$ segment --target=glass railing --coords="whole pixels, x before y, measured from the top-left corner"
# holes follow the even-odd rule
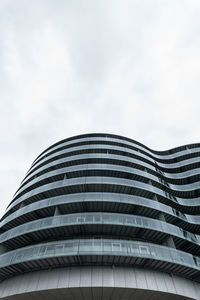
[[[124,152],[128,154],[131,154],[136,155],[149,161],[152,163],[154,163],[154,159],[150,158],[152,157],[147,156],[142,153],[137,151],[138,150],[133,150],[125,147],[119,146],[110,145],[102,144],[87,144],[89,145],[76,146],[72,148],[67,148],[63,150],[59,150],[58,152],[51,154],[47,157],[45,157],[36,164],[33,166],[35,167],[44,162],[50,159],[55,158],[58,156],[66,153],[66,154],[71,152],[83,150],[101,149],[109,152],[109,150],[123,151]]]
[[[184,231],[178,227],[162,221],[149,218],[145,217],[129,215],[109,213],[77,213],[79,214],[60,215],[52,217],[49,217],[29,222],[18,226],[5,232],[0,235],[0,244],[11,239],[33,232],[35,232],[47,229],[52,229],[56,227],[65,227],[65,231],[67,231],[67,226],[72,226],[88,224],[94,225],[95,224],[100,224],[103,226],[101,231],[103,235],[104,229],[104,225],[111,225],[131,227],[138,227],[160,232],[174,236],[191,242],[200,246],[199,242],[200,236],[191,233],[184,230]],[[88,228],[88,233],[92,232],[93,226],[90,231]],[[116,227],[115,232],[117,235],[118,230]]]
[[[189,149],[180,150],[175,153],[171,154],[164,154],[164,153],[160,155],[154,153],[149,149],[146,148],[141,145],[139,145],[133,141],[134,142],[131,142],[118,138],[104,137],[106,136],[102,137],[91,137],[79,138],[69,141],[59,144],[53,147],[45,152],[36,159],[34,163],[35,163],[40,159],[41,159],[49,153],[55,150],[65,146],[71,145],[71,148],[74,148],[73,144],[75,144],[81,142],[88,142],[88,144],[92,141],[99,141],[110,142],[108,141],[125,144],[124,145],[125,148],[127,146],[126,145],[137,148],[139,150],[141,150],[145,152],[147,157],[151,156],[155,158],[162,159],[167,159],[165,160],[171,159],[185,155],[189,153],[193,153],[200,152],[200,147],[197,147]],[[87,144],[86,147],[88,146]]]
[[[146,193],[150,192],[168,199],[172,202],[177,203],[177,202],[181,205],[187,206],[191,206],[192,202],[196,206],[200,206],[200,198],[187,199],[177,198],[179,197],[174,197],[168,193],[152,185],[133,180],[118,178],[111,177],[85,176],[86,177],[81,177],[62,180],[56,182],[50,183],[40,187],[34,189],[18,198],[18,199],[11,203],[6,212],[18,204],[40,193],[47,192],[51,190],[57,189],[69,186],[92,184],[101,184],[110,185],[110,187],[118,185],[121,186],[126,186],[132,188],[137,188],[146,191]]]
[[[173,209],[169,206],[159,202],[150,200],[139,196],[111,193],[76,193],[78,194],[73,194],[48,198],[30,204],[26,206],[20,208],[14,212],[3,219],[2,219],[0,223],[0,227],[13,220],[19,217],[32,212],[42,209],[46,208],[55,207],[55,205],[59,205],[75,203],[90,202],[104,202],[105,207],[105,202],[111,203],[113,203],[113,207],[117,203],[123,203],[124,206],[129,205],[136,205],[141,207],[153,209],[173,216],[183,220],[183,221],[192,223],[200,225],[200,216],[195,216],[181,214],[177,210]],[[196,218],[193,222],[194,216]]]
[[[119,151],[123,151],[125,153],[124,155],[120,154],[122,157],[127,156],[126,153],[131,155],[135,155],[139,157],[134,159],[136,159],[140,161],[140,158],[146,160],[147,165],[151,164],[151,168],[156,166],[152,166],[152,164],[163,168],[166,169],[166,173],[168,168],[169,169],[173,168],[172,169],[181,167],[192,163],[199,162],[200,162],[200,158],[199,156],[191,158],[188,158],[182,161],[171,163],[161,163],[156,161],[150,157],[143,154],[143,153],[139,152],[136,150],[132,150],[128,148],[118,146],[108,145],[95,144],[93,145],[87,145],[77,146],[72,149],[70,148],[65,149],[49,155],[50,156],[46,157],[33,166],[28,173],[36,168],[36,169],[40,168],[40,165],[44,163],[45,165],[49,159],[56,159],[54,160],[58,160],[60,155],[67,154],[71,153],[75,151],[88,150],[104,150],[108,152],[109,155],[109,150]]]
[[[52,171],[50,171],[47,173],[41,175],[22,186],[15,195],[14,200],[22,192],[36,183],[40,186],[40,181],[57,175],[62,175],[67,177],[67,173],[71,172],[96,170],[104,170],[112,172],[113,171],[128,173],[146,178],[168,187],[171,189],[179,192],[188,191],[192,190],[196,188],[198,183],[197,182],[188,184],[180,184],[176,185],[167,183],[164,179],[166,178],[161,178],[153,175],[144,170],[140,170],[129,167],[117,165],[107,164],[79,164],[81,165],[76,165],[63,168]]]
[[[140,165],[144,168],[151,169],[156,171],[157,167],[155,165],[155,167],[148,163],[142,162],[138,159],[133,158],[120,155],[113,154],[99,153],[92,153],[88,154],[83,154],[75,155],[63,158],[57,159],[40,167],[39,167],[34,171],[26,176],[23,182],[23,185],[28,179],[33,178],[40,172],[48,172],[48,168],[55,166],[59,164],[65,163],[78,160],[88,159],[92,158],[93,159],[111,159],[118,160]],[[176,179],[187,178],[188,176],[200,174],[200,168],[189,170],[179,173],[180,172],[174,173],[168,173],[166,169],[165,176],[166,180],[168,179],[166,178],[172,179]]]
[[[7,267],[13,267],[11,265],[23,263],[27,261],[35,261],[47,258],[50,260],[51,258],[69,256],[83,256],[87,255],[87,262],[90,256],[98,256],[101,260],[101,256],[110,255],[108,256],[135,257],[148,258],[157,261],[163,261],[179,265],[200,271],[200,261],[199,257],[195,257],[192,255],[175,249],[150,243],[138,242],[110,239],[75,239],[56,242],[46,243],[22,248],[0,255],[0,268]],[[40,268],[42,268],[42,263],[40,260]],[[52,260],[51,265],[54,264]],[[122,263],[121,259],[119,263]],[[179,272],[181,273],[180,267]]]

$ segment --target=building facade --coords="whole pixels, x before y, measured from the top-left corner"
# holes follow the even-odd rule
[[[200,144],[193,144],[176,148],[166,151],[154,151],[136,141],[120,136],[109,134],[86,134],[63,140],[53,145],[40,154],[30,168],[0,222],[0,299],[21,300],[38,299],[80,300],[84,299],[119,300],[155,300],[196,299],[200,300]]]

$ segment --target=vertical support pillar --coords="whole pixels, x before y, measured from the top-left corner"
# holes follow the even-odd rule
[[[165,216],[164,216],[163,212],[160,212],[158,216],[158,219],[161,221],[165,221],[166,222]]]
[[[54,216],[62,215],[61,214],[61,213],[57,205],[55,209]]]
[[[23,202],[20,204],[20,208],[23,208],[25,206]]]
[[[1,243],[0,248],[0,255],[6,252],[7,252],[7,248],[3,245]]]
[[[166,240],[164,243],[166,245],[171,248],[175,248],[176,250],[176,247],[172,236],[170,235]]]
[[[159,202],[157,197],[156,194],[155,195],[154,193],[153,200]]]

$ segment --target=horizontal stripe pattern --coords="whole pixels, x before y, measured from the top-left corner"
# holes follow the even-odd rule
[[[163,262],[163,271],[179,274],[193,280],[200,281],[200,189],[199,185],[200,177],[200,144],[182,146],[166,151],[158,151],[152,150],[138,142],[124,137],[106,134],[88,134],[67,139],[53,145],[39,155],[31,166],[0,222],[0,280],[16,275],[16,269],[26,268],[33,272],[34,268],[45,269],[47,263],[53,267],[62,266],[61,257],[64,265],[91,264],[98,260],[101,265],[108,265],[112,261],[117,264],[127,265],[127,261],[143,265],[160,270],[160,262]]]

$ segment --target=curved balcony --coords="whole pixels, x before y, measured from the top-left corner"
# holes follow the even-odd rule
[[[0,280],[23,273],[66,266],[126,266],[148,268],[168,273],[176,274],[194,281],[200,282],[200,191],[199,187],[200,175],[200,144],[196,144],[178,147],[167,151],[155,151],[135,141],[115,135],[97,134],[92,134],[69,138],[53,145],[36,158],[0,222]]]
[[[192,164],[188,165],[188,170],[183,170],[177,169],[177,173],[170,173],[164,172],[158,169],[158,166],[152,165],[148,163],[142,162],[140,159],[128,157],[121,155],[117,154],[95,153],[91,153],[89,154],[79,154],[67,157],[61,158],[56,158],[56,160],[50,162],[44,165],[40,166],[36,170],[32,170],[32,172],[26,176],[20,187],[21,188],[29,182],[35,179],[34,178],[53,170],[58,169],[65,167],[73,166],[81,164],[95,164],[118,165],[126,167],[129,166],[131,168],[143,170],[145,169],[149,174],[152,174],[157,177],[162,179],[169,184],[180,185],[183,181],[186,185],[191,182],[200,180],[194,177],[200,176],[200,166],[193,166],[195,162],[191,158]]]
[[[123,139],[119,136],[107,135],[106,137],[102,135],[94,136],[89,134],[85,138],[83,135],[74,138],[74,140],[70,140],[62,141],[50,147],[44,151],[36,158],[31,167],[32,167],[40,160],[48,156],[53,153],[66,148],[70,148],[75,146],[91,144],[98,143],[102,143],[108,145],[118,145],[135,150],[141,151],[143,154],[156,160],[160,160],[164,162],[172,159],[184,156],[189,154],[189,155],[193,153],[200,152],[200,144],[193,144],[179,147],[172,149],[174,153],[170,153],[169,154],[170,150],[164,151],[155,151],[150,149],[144,145],[135,141],[130,141]]]
[[[123,166],[119,165],[103,164],[83,164],[81,165],[76,165],[63,168],[59,169],[43,174],[23,185],[15,194],[14,201],[22,195],[27,192],[35,188],[60,179],[68,178],[84,176],[91,176],[91,174],[100,174],[97,176],[107,176],[125,178],[130,178],[135,179],[139,181],[148,182],[151,180],[152,185],[157,185],[161,189],[166,190],[178,196],[184,195],[184,197],[189,197],[189,194],[192,194],[197,187],[197,183],[195,182],[192,183],[175,185],[176,184],[170,184],[161,177],[159,177],[147,172],[146,170],[139,170],[132,167]]]
[[[23,267],[23,272],[33,270],[44,269],[61,265],[70,266],[81,265],[87,265],[92,263],[94,265],[118,265],[139,266],[159,269],[170,272],[173,268],[173,272],[191,279],[195,279],[199,280],[200,272],[200,259],[190,254],[170,248],[149,243],[128,241],[113,239],[75,239],[71,240],[47,243],[26,247],[3,254],[0,261],[0,279],[4,279],[6,277],[20,272],[19,270]]]
[[[178,206],[184,208],[185,212],[186,212],[192,208],[196,210],[200,205],[200,198],[186,199],[175,197],[168,193],[150,184],[128,179],[109,177],[87,176],[83,177],[73,178],[61,180],[44,185],[33,190],[23,195],[10,204],[6,212],[12,212],[13,208],[22,203],[27,204],[36,201],[41,200],[45,198],[57,195],[68,194],[80,192],[109,192],[113,193],[117,192],[123,194],[141,195],[150,199],[154,199],[155,195],[162,198],[163,202],[168,203],[176,208]]]
[[[84,212],[82,203],[86,206],[89,211],[101,211],[114,212],[134,214],[138,210],[144,215],[151,217],[159,217],[159,213],[163,213],[166,218],[169,222],[179,223],[179,226],[186,230],[189,229],[192,233],[195,229],[195,232],[200,230],[200,216],[186,215],[164,204],[157,201],[150,201],[144,197],[111,193],[86,193],[82,194],[83,193],[52,197],[32,203],[19,209],[1,220],[0,227],[11,228],[38,217],[39,212],[46,216],[51,216],[55,213],[55,208],[58,207],[63,210],[63,213],[67,213]]]
[[[63,215],[45,218],[26,223],[9,230],[1,234],[0,239],[0,243],[10,249],[14,249],[19,247],[26,246],[32,242],[40,242],[48,239],[52,239],[60,237],[68,237],[82,235],[99,235],[121,236],[125,239],[136,238],[142,240],[148,240],[157,243],[160,241],[165,240],[170,235],[176,239],[176,244],[179,248],[185,242],[185,249],[187,241],[188,252],[197,255],[199,250],[200,236],[191,233],[181,229],[178,227],[165,222],[145,217],[120,214],[102,213],[81,213],[75,214]]]
[[[82,154],[99,153],[104,153],[108,154],[119,155],[123,157],[127,157],[135,159],[141,161],[151,167],[158,167],[163,171],[167,173],[174,173],[177,171],[179,173],[180,168],[183,168],[193,163],[199,163],[200,161],[199,156],[197,151],[196,157],[187,158],[182,161],[167,163],[161,163],[156,161],[150,157],[147,157],[143,154],[135,150],[131,150],[123,147],[106,145],[105,146],[101,145],[95,145],[91,146],[87,145],[83,146],[76,147],[72,149],[65,149],[50,155],[37,163],[33,166],[31,168],[27,174],[28,176],[41,167],[47,164],[52,161],[55,161],[66,156],[68,157]]]

